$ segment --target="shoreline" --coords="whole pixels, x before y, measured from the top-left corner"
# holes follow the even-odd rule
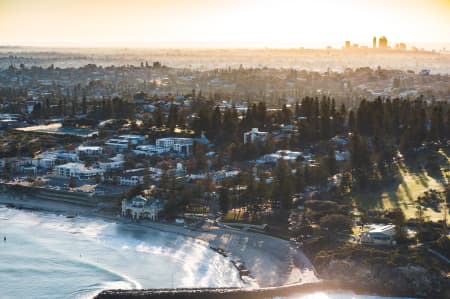
[[[394,296],[409,296],[403,292],[394,293],[362,286],[355,283],[344,282],[337,280],[323,280],[317,277],[313,265],[301,250],[294,249],[288,241],[258,233],[245,232],[233,229],[215,228],[207,231],[201,230],[190,230],[181,226],[156,222],[137,223],[126,218],[96,209],[65,203],[36,199],[24,194],[17,195],[6,192],[0,195],[0,204],[10,208],[58,214],[68,217],[84,217],[157,231],[182,236],[193,240],[214,251],[230,261],[234,268],[240,273],[237,263],[242,263],[249,271],[249,276],[240,277],[245,286],[241,288],[232,287],[228,288],[170,289],[103,290],[93,298],[202,298],[198,296],[200,292],[205,299],[210,295],[216,298],[264,298],[268,295],[284,296],[322,291],[350,292],[365,295]],[[259,245],[261,241],[272,246],[257,248],[251,248]]]
[[[130,226],[154,230],[161,232],[170,233],[190,238],[229,260],[238,273],[241,274],[240,266],[249,271],[248,275],[241,275],[241,279],[245,285],[245,289],[283,286],[318,282],[319,280],[316,276],[312,264],[303,252],[292,247],[289,241],[266,235],[225,228],[209,226],[208,229],[191,230],[177,225],[158,222],[135,222],[115,214],[102,211],[98,208],[92,208],[54,201],[36,199],[31,196],[21,193],[17,194],[7,191],[0,195],[0,203],[8,207],[33,211],[39,211],[59,214],[71,217],[81,216],[106,221],[110,221]]]

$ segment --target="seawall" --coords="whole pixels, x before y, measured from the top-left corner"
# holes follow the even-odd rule
[[[52,201],[63,203],[67,203],[87,207],[97,207],[100,202],[106,198],[109,200],[116,198],[118,196],[101,197],[97,196],[93,196],[89,193],[63,190],[58,190],[39,187],[16,185],[18,184],[1,184],[0,189],[4,192],[9,192],[12,194],[19,196],[31,196],[35,198]]]
[[[253,289],[223,288],[207,288],[185,289],[158,289],[136,290],[106,290],[97,295],[94,299],[114,299],[119,298],[144,299],[195,299],[262,299],[307,294],[317,292],[350,292],[358,294],[362,294],[386,296],[408,296],[412,298],[413,294],[404,293],[401,289],[395,292],[379,289],[371,289],[360,285],[356,283],[344,283],[336,281],[321,281],[314,283],[297,284],[293,285],[267,288]]]

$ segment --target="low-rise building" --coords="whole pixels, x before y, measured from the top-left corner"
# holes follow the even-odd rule
[[[146,143],[145,142],[145,137],[141,135],[122,135],[118,137],[110,139],[105,142],[105,145],[118,151],[122,151],[127,149],[131,146],[135,146]]]
[[[141,184],[145,181],[144,180],[143,176],[134,175],[132,176],[121,176],[119,179],[119,184],[121,185],[128,186],[132,186],[136,185]]]
[[[104,170],[100,168],[88,168],[82,163],[67,163],[65,164],[56,166],[55,169],[56,171],[56,175],[68,178],[73,177],[81,180],[94,179],[99,175],[102,176],[104,172]]]
[[[103,148],[100,146],[85,146],[81,145],[76,148],[76,153],[81,156],[96,157],[101,156],[103,152]]]
[[[169,137],[165,138],[161,138],[156,140],[156,146],[160,148],[164,148],[168,151],[173,151],[178,153],[186,157],[191,155],[190,154],[192,153],[192,149],[194,141],[192,138]]]
[[[142,196],[136,196],[131,199],[122,199],[122,216],[130,217],[136,220],[143,219],[148,219],[152,221],[157,221],[159,214],[163,209],[164,206],[162,201],[158,199],[152,198],[148,199]]]
[[[378,245],[391,246],[396,244],[394,237],[396,228],[395,229],[395,225],[389,224],[390,225],[377,226],[373,226],[369,231],[365,231],[361,232],[360,236],[360,240],[361,244],[374,245]]]
[[[154,145],[141,145],[136,147],[136,150],[133,151],[136,155],[153,156],[162,154],[167,152],[171,150],[168,148],[161,147]]]
[[[80,157],[74,152],[69,152],[62,150],[58,150],[54,151],[50,151],[41,153],[37,157],[33,159],[33,165],[34,165],[40,168],[47,169],[54,169],[55,165],[67,163],[72,162],[78,162]]]
[[[256,164],[273,163],[277,163],[280,159],[282,159],[288,162],[294,162],[298,160],[300,156],[301,157],[305,158],[306,156],[302,152],[286,150],[279,150],[274,153],[265,155],[259,158],[254,161]]]
[[[118,169],[122,169],[124,166],[124,160],[123,155],[120,155],[120,154],[116,156],[108,159],[106,161],[102,161],[98,163],[99,167],[104,170],[107,171],[115,170]]]
[[[350,159],[350,152],[348,151],[335,151],[335,157],[336,161],[346,161]]]
[[[32,158],[26,157],[22,157],[20,158],[8,158],[0,159],[0,170],[3,170],[4,168],[8,168],[9,170],[17,173],[21,173],[23,172],[23,168],[26,167],[31,166],[33,161]]]
[[[257,141],[262,142],[266,141],[269,133],[267,132],[262,132],[257,128],[252,128],[251,131],[247,132],[244,133],[244,144],[248,143],[252,143],[257,142]]]

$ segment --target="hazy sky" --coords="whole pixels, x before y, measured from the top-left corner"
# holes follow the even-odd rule
[[[345,40],[370,45],[373,36],[385,35],[390,42],[450,42],[450,0],[258,0],[80,0],[0,0],[0,45],[8,45],[134,45],[203,43],[208,44],[219,44],[223,46],[250,46],[289,47],[334,44],[343,44]]]

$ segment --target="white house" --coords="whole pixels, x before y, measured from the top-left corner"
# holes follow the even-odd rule
[[[122,185],[128,186],[132,186],[143,183],[143,176],[134,175],[132,176],[121,176],[119,180],[119,184]]]
[[[215,182],[219,182],[227,178],[234,177],[235,177],[241,172],[237,170],[229,171],[221,170],[216,172],[213,175],[213,181]]]
[[[99,175],[103,175],[104,171],[103,169],[99,168],[88,168],[82,163],[67,163],[65,164],[56,166],[55,168],[57,176],[66,177],[68,178],[73,177],[81,180],[90,179],[94,179]]]
[[[56,150],[58,151],[52,151],[44,152],[38,155],[33,161],[33,165],[34,165],[40,168],[47,169],[52,169],[58,164],[62,164],[70,162],[78,162],[79,158],[77,154],[73,152],[68,152],[60,150]]]
[[[137,220],[142,219],[148,219],[152,221],[158,221],[158,215],[162,210],[164,206],[162,200],[152,198],[148,199],[142,196],[136,196],[130,200],[128,199],[122,199],[122,216],[127,216]]]
[[[140,145],[136,147],[136,150],[132,151],[137,155],[141,155],[150,156],[159,155],[167,152],[170,151],[170,148],[161,147],[154,145]]]
[[[145,137],[141,135],[122,135],[118,137],[110,139],[105,142],[105,146],[106,145],[119,151],[123,150],[128,149],[129,145],[135,146],[137,145],[144,144],[145,142]]]
[[[335,157],[336,161],[346,161],[350,159],[350,152],[348,151],[335,151]]]
[[[265,155],[255,160],[256,165],[257,164],[272,163],[277,163],[279,159],[282,159],[288,162],[295,162],[300,157],[305,157],[305,156],[302,152],[286,150],[279,150],[274,153]]]
[[[361,232],[360,237],[360,241],[362,244],[375,245],[386,245],[390,246],[395,245],[395,241],[394,237],[395,233],[395,225],[389,224],[390,225],[378,226],[373,226],[369,231],[365,231]]]
[[[113,138],[108,140],[105,142],[105,145],[118,151],[122,151],[128,149],[129,145],[129,144],[128,140],[117,138]]]
[[[45,157],[43,158],[38,158],[33,160],[33,165],[45,169],[52,169],[55,167],[57,158],[55,157]]]
[[[192,138],[166,137],[168,138],[161,138],[156,140],[156,146],[158,147],[167,149],[169,151],[174,151],[181,154],[185,156],[189,156],[191,154],[194,141]]]
[[[257,128],[252,128],[251,131],[247,132],[244,133],[244,144],[249,143],[253,143],[257,141],[263,141],[267,140],[268,134],[268,132],[262,132]]]
[[[127,140],[128,141],[133,145],[144,144],[146,140],[145,137],[146,136],[138,135],[133,135],[127,134],[129,135],[123,135],[119,136],[119,139]]]
[[[85,146],[81,145],[76,148],[76,153],[79,155],[90,156],[101,156],[103,152],[103,148],[100,146]]]
[[[4,169],[5,167],[9,166],[10,169],[17,172],[23,172],[23,168],[29,166],[31,166],[33,161],[32,158],[24,157],[20,158],[8,158],[0,159],[0,169]]]
[[[106,161],[100,162],[98,164],[100,168],[106,171],[114,170],[115,169],[122,169],[124,166],[124,160],[123,155],[116,155],[115,157],[111,158]]]

